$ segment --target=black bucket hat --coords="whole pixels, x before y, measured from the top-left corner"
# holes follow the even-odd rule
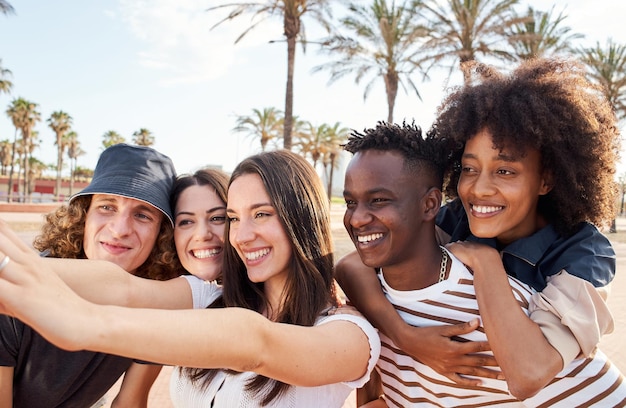
[[[116,144],[103,151],[97,163],[91,183],[84,189],[70,198],[70,203],[75,197],[94,194],[111,194],[139,200],[149,204],[162,212],[168,219],[173,227],[173,217],[169,201],[171,189],[176,177],[175,167],[169,157],[149,147],[121,144]]]

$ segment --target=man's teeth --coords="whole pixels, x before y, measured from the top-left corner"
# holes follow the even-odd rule
[[[252,260],[250,261],[256,260],[263,256],[267,255],[270,251],[268,248],[264,248],[266,249],[257,250],[259,251],[245,253],[245,256],[247,260]]]
[[[490,213],[499,211],[503,209],[503,207],[501,206],[478,206],[474,205],[473,207],[472,205],[472,210],[476,212],[485,214],[486,213]]]
[[[210,249],[196,250],[192,251],[193,254],[195,258],[203,259],[215,256],[221,252],[221,248],[213,248],[215,249]]]
[[[357,241],[360,243],[368,243],[372,241],[383,237],[383,234],[381,233],[377,233],[375,234],[365,235],[361,235],[357,236]]]

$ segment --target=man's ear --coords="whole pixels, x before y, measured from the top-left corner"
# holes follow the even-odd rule
[[[432,187],[427,191],[422,200],[423,202],[424,217],[428,220],[435,218],[441,206],[442,198],[442,193],[440,189],[435,187]]]

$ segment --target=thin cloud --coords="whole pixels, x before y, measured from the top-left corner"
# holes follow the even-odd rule
[[[247,27],[251,23],[244,15],[232,21],[228,21],[212,30],[210,29],[225,13],[205,11],[208,6],[199,5],[196,0],[159,0],[153,1],[119,0],[119,18],[127,25],[129,32],[144,44],[145,48],[138,53],[137,57],[140,64],[147,68],[161,71],[162,75],[159,84],[165,86],[213,81],[226,75],[233,64],[245,63],[242,50],[267,43],[269,39],[275,38],[282,33],[279,24],[268,21],[258,27],[235,46],[234,41]]]

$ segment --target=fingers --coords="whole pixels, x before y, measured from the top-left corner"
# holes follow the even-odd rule
[[[493,355],[484,353],[491,351],[491,347],[487,341],[455,341],[455,337],[459,337],[470,333],[479,328],[481,321],[477,318],[464,323],[442,327],[441,335],[448,337],[451,341],[447,343],[446,348],[448,352],[448,362],[445,372],[440,371],[440,373],[456,383],[465,386],[477,386],[481,385],[481,378],[485,378],[504,380],[504,375],[499,371],[487,368],[490,367],[497,367],[498,363]],[[468,376],[479,377],[479,378],[468,378]]]
[[[482,383],[480,380],[476,379],[467,378],[462,376],[457,373],[451,373],[443,375],[446,377],[453,382],[466,387],[477,387],[481,385]]]
[[[29,252],[33,252],[33,248],[29,245],[22,241],[22,240],[17,234],[4,220],[0,220],[0,238],[2,238],[2,241],[8,241],[12,243],[16,249],[23,251]]]
[[[465,376],[470,376],[503,380],[505,379],[503,373],[499,371],[476,366],[464,366],[459,368],[457,374]]]
[[[467,322],[453,325],[442,326],[442,335],[446,337],[450,337],[458,336],[470,333],[478,328],[480,324],[480,319],[476,318]]]
[[[5,221],[0,220],[0,256],[8,255],[12,260],[21,263],[25,263],[30,256],[37,255],[33,248],[26,244],[9,226]]]
[[[456,342],[451,345],[452,349],[451,353],[452,352],[458,355],[470,355],[476,353],[486,352],[491,351],[490,344],[486,341],[467,341],[465,342]],[[481,354],[482,357],[487,355]],[[484,361],[487,363],[489,361]]]
[[[5,255],[1,262],[0,263],[0,272],[7,266],[10,261],[10,257]]]
[[[40,260],[40,258],[35,250],[21,239],[10,227],[5,221],[0,220],[0,261],[6,256],[10,258],[10,262],[7,263],[0,274],[0,279],[5,283],[18,284],[20,285],[30,280],[36,275],[38,275],[38,270],[35,266]]]
[[[454,366],[450,365],[443,370],[438,372],[456,383],[468,386],[474,386],[481,385],[482,382],[480,378],[486,378],[501,380],[505,379],[501,371],[487,368],[497,366],[496,360],[492,355],[478,354],[473,355],[467,354],[457,359]],[[468,376],[479,377],[479,378],[468,378]]]
[[[458,371],[451,373],[444,373],[443,375],[452,381],[460,385],[473,387],[482,385],[481,378],[487,378],[499,380],[505,380],[504,375],[500,371],[492,370],[480,367],[474,367],[464,366],[462,367],[458,367]],[[479,377],[479,378],[470,378],[466,376]]]
[[[494,356],[490,354],[483,354],[492,350],[488,342],[489,341],[469,341],[461,342],[455,341],[450,343],[450,353],[459,356],[463,356],[462,365],[479,366],[498,366],[497,362]]]

